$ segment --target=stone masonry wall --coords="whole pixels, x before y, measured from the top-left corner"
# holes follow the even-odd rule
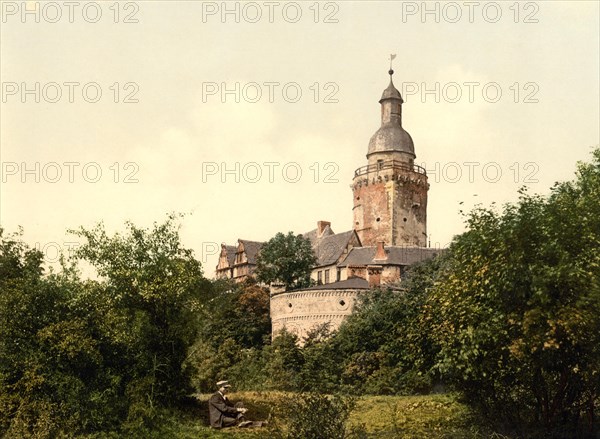
[[[392,169],[372,172],[355,177],[353,183],[354,209],[353,207],[354,226],[363,246],[374,246],[379,241],[384,241],[386,246],[426,246],[426,217],[428,184],[426,175],[410,171],[399,172]]]
[[[276,294],[270,297],[272,328],[274,335],[285,326],[287,330],[298,335],[301,340],[312,329],[318,325],[327,322],[331,323],[330,329],[334,330],[338,328],[344,318],[352,312],[354,304],[360,290],[322,289],[324,290],[308,290]]]

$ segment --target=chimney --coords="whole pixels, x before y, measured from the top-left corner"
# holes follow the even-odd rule
[[[323,233],[326,227],[331,225],[331,223],[326,221],[318,221],[317,226],[317,237],[320,237]]]
[[[384,241],[378,241],[377,244],[376,252],[374,258],[374,260],[387,260],[387,255],[384,246]]]

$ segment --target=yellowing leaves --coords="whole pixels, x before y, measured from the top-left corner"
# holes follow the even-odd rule
[[[554,339],[551,339],[544,342],[543,347],[545,350],[554,349],[558,350],[560,348],[560,344]]]

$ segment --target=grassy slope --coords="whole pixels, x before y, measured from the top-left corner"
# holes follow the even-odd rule
[[[374,437],[381,438],[453,438],[460,439],[489,437],[489,433],[484,434],[479,427],[474,426],[469,410],[452,396],[448,395],[429,395],[423,396],[399,397],[395,396],[376,396],[364,397],[360,399],[355,410],[350,419],[351,423],[364,425],[368,433]]]
[[[406,438],[443,438],[470,439],[490,437],[489,432],[484,432],[472,424],[468,409],[449,395],[430,395],[405,397],[389,396],[368,396],[359,398],[355,411],[351,414],[350,423],[356,425],[363,425],[371,438],[391,438],[395,439]],[[170,439],[226,438],[231,439],[248,439],[269,438],[269,432],[266,428],[256,429],[239,429],[233,428],[219,431],[211,429],[208,425],[208,414],[206,402],[209,395],[198,395],[201,404],[171,413],[165,420],[160,430],[155,432],[151,438]],[[232,395],[232,400],[239,399],[243,400],[249,409],[249,419],[263,420],[268,418],[271,408],[275,407],[283,394],[273,392],[243,392]],[[94,435],[94,439],[117,439],[118,435]]]

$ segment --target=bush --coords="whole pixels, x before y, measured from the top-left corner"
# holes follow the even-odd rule
[[[194,259],[191,251],[181,247],[173,216],[164,224],[147,231],[128,224],[128,234],[108,237],[101,224],[92,230],[80,229],[76,234],[87,241],[73,254],[72,266],[62,260],[61,271],[44,275],[42,254],[22,243],[21,234],[5,235],[0,227],[0,436],[22,438],[67,437],[125,427],[132,429],[155,424],[157,408],[172,405],[188,391],[189,378],[182,365],[187,349],[196,336],[198,300],[207,282],[202,275],[200,263]],[[86,260],[97,270],[99,281],[82,280],[75,264]]]
[[[313,393],[304,393],[288,399],[283,403],[281,416],[287,420],[286,432],[279,431],[276,436],[283,439],[344,439],[349,438],[349,429],[346,425],[351,412],[355,408],[356,402],[354,398],[344,397],[337,395],[331,396]]]
[[[274,339],[271,345],[265,347],[264,352],[266,363],[265,370],[267,375],[266,384],[267,388],[275,390],[291,391],[299,389],[302,385],[300,373],[304,364],[304,359],[301,349],[298,345],[298,337],[284,329]]]
[[[511,428],[507,431],[531,437],[538,432],[541,437],[592,437],[596,433],[597,409],[600,402],[600,200],[600,150],[595,151],[595,164],[580,164],[577,181],[555,185],[549,197],[532,196],[522,191],[518,203],[506,205],[500,213],[494,208],[477,208],[467,218],[469,230],[455,239],[450,249],[450,260],[424,305],[423,326],[428,324],[441,349],[437,358],[437,366],[484,416],[501,421]]]

